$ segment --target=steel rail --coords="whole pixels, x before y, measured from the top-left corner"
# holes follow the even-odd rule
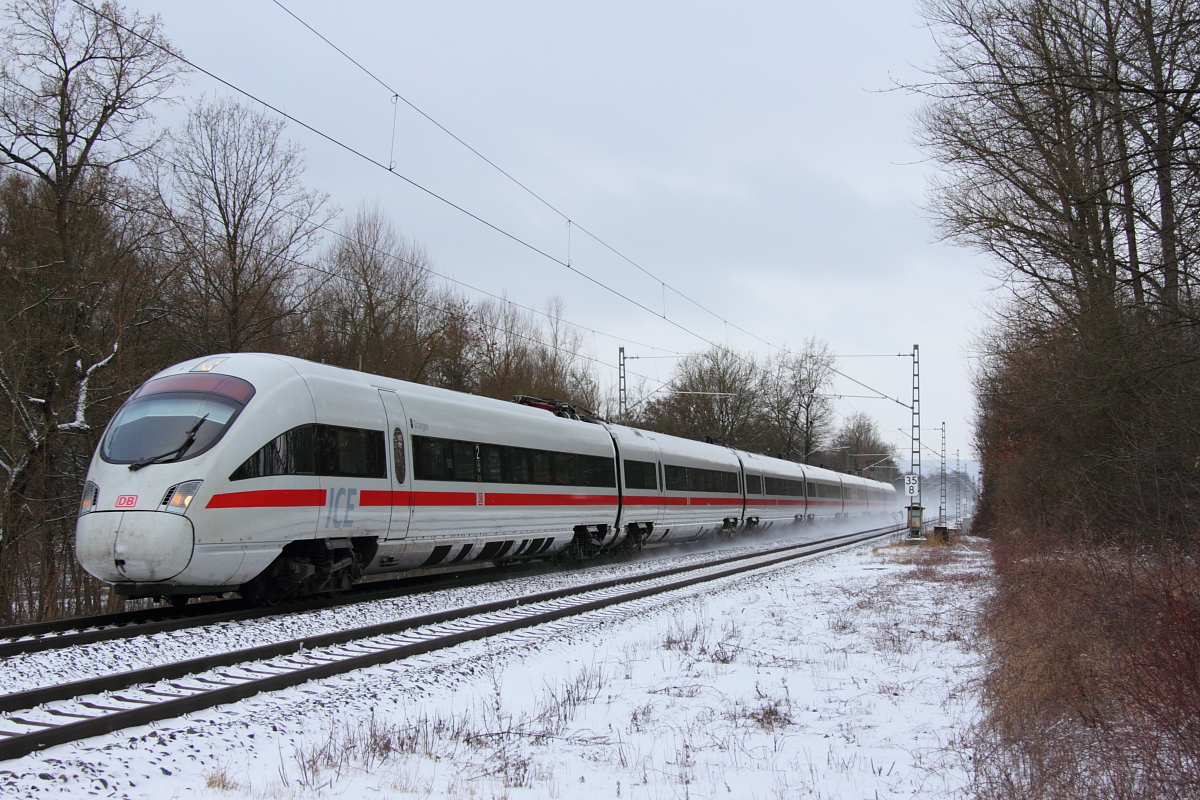
[[[359,584],[338,597],[319,596],[268,607],[249,606],[240,599],[201,603],[177,609],[156,608],[10,627],[0,629],[0,639],[8,638],[12,641],[0,641],[0,658],[99,642],[160,633],[218,623],[239,621],[327,608],[332,608],[438,590],[466,587],[501,580],[509,576],[547,574],[562,569],[541,564],[509,564],[503,565]],[[16,638],[31,635],[26,628],[45,634],[56,630],[75,631],[31,639]],[[497,570],[506,572],[504,576],[496,575]]]
[[[223,600],[199,603],[178,608],[153,608],[0,628],[0,658],[179,630],[226,622],[236,622],[407,596],[424,592],[469,587],[514,577],[549,574],[566,569],[543,562],[522,563],[509,562],[493,566],[446,570],[439,573],[360,583],[338,597],[316,596],[269,607],[251,606],[240,600]],[[597,561],[579,567],[596,566],[605,562]]]
[[[4,711],[25,710],[19,717],[10,713],[0,720],[0,760],[16,758],[47,747],[170,718],[308,682],[409,657],[706,582],[773,566],[903,531],[903,526],[889,526],[756,553],[735,556],[700,565],[682,566],[474,606],[202,658],[0,697]],[[33,707],[66,701],[67,708]],[[233,667],[206,678],[203,672]],[[102,692],[108,693],[89,701],[82,698]],[[110,694],[122,690],[140,698]],[[191,683],[161,681],[178,681],[188,675]]]

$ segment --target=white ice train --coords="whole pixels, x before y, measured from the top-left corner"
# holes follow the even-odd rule
[[[77,557],[85,569],[129,597],[187,598],[235,591],[256,602],[271,603],[289,596],[343,590],[366,574],[472,562],[574,556],[832,517],[887,513],[895,508],[895,490],[888,484],[718,446],[589,419],[554,401],[504,402],[269,354],[231,354],[187,361],[158,373],[135,392],[110,422],[89,468],[77,525]]]

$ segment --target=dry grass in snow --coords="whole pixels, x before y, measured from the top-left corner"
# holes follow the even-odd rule
[[[118,761],[98,759],[117,745],[53,761],[59,770],[84,770],[84,778],[38,781],[35,766],[0,778],[0,788],[44,796],[50,790],[82,789],[102,770],[127,769],[127,777],[109,771],[102,796],[256,798],[420,797],[425,798],[845,798],[966,796],[970,758],[958,746],[978,712],[972,684],[982,671],[974,637],[975,615],[990,590],[990,562],[979,542],[962,542],[950,548],[898,546],[867,548],[699,587],[486,642],[278,695],[254,705],[236,704],[220,720],[224,735],[198,733],[146,760],[125,753]]]

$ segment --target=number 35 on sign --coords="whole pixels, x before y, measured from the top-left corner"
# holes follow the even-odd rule
[[[904,475],[904,486],[906,496],[913,497],[917,496],[919,492],[920,479],[918,475]]]

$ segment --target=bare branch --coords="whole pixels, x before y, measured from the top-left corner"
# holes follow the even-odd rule
[[[114,343],[111,353],[102,360],[91,365],[86,371],[83,378],[80,382],[78,389],[74,420],[68,423],[62,423],[56,426],[59,431],[86,431],[91,429],[85,420],[89,388],[89,384],[93,374],[99,369],[107,365],[117,354],[118,344]]]

